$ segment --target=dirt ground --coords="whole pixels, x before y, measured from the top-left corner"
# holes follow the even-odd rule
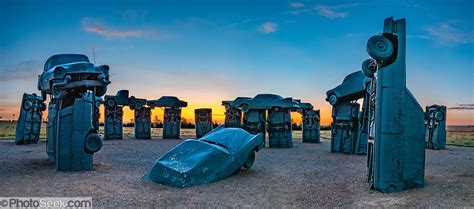
[[[93,197],[93,206],[112,207],[118,206],[127,207],[228,207],[336,207],[359,206],[403,206],[474,207],[474,148],[450,146],[440,151],[426,150],[426,184],[424,188],[389,194],[385,194],[369,189],[369,185],[366,181],[366,157],[341,154],[329,152],[330,141],[323,139],[321,144],[306,144],[296,141],[293,149],[278,149],[266,148],[258,153],[254,166],[249,170],[242,170],[237,174],[227,179],[205,185],[179,189],[143,181],[142,177],[153,164],[155,160],[168,150],[180,142],[180,140],[137,140],[129,138],[122,140],[105,142],[103,149],[94,155],[94,172],[56,172],[54,163],[48,161],[45,151],[45,141],[30,145],[15,146],[12,141],[0,141],[0,196],[29,196],[42,197],[53,196],[72,197],[76,196]]]

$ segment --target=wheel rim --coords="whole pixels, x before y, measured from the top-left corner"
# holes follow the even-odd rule
[[[329,99],[329,103],[332,105],[335,105],[337,102],[337,96],[333,94],[334,95],[331,95]]]
[[[369,55],[378,61],[382,63],[390,58],[394,52],[394,47],[392,43],[389,39],[384,36],[380,35],[375,35],[377,36],[373,36],[368,40],[367,45],[367,51]]]
[[[115,101],[113,100],[108,100],[107,104],[109,105],[107,106],[113,107],[115,105]]]
[[[24,105],[24,109],[27,110],[29,110],[32,106],[32,102],[30,101],[26,101]]]

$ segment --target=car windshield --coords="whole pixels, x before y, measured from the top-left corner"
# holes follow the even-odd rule
[[[69,54],[67,55],[63,55],[55,56],[52,60],[51,66],[55,66],[68,63],[79,62],[89,62],[89,58],[88,60],[87,56],[78,54]]]

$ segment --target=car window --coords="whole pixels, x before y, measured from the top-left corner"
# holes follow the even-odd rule
[[[49,68],[50,62],[52,60],[48,59],[45,64],[44,67],[44,71],[48,70],[50,67]]]
[[[89,59],[84,55],[77,55],[74,54],[70,55],[59,55],[54,57],[51,61],[50,67],[52,67],[63,64],[75,62],[89,62]]]

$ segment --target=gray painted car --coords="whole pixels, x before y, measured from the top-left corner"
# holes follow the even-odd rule
[[[363,98],[366,93],[366,86],[369,81],[365,75],[360,70],[350,74],[344,78],[343,83],[338,86],[326,92],[327,97],[326,100],[332,105],[338,104]]]
[[[107,85],[110,83],[109,78],[109,66],[105,65],[97,66],[90,62],[87,56],[80,54],[58,54],[50,57],[45,63],[43,73],[38,76],[38,90],[40,90],[43,100],[46,100],[46,95],[51,94],[56,98],[60,98],[64,97],[65,91],[63,90],[74,89],[80,89],[95,90],[95,96],[102,96],[106,93]]]
[[[187,107],[187,102],[180,100],[176,97],[174,96],[163,96],[159,99],[155,100],[148,100],[147,103],[148,106],[153,109],[155,107],[176,107],[180,108],[183,107]]]
[[[298,101],[295,100],[291,98],[284,98],[278,95],[270,94],[258,94],[252,99],[246,100],[242,100],[240,104],[239,105],[242,109],[245,113],[246,112],[250,109],[257,110],[266,110],[274,108],[282,108],[287,109],[296,110],[301,108]]]

